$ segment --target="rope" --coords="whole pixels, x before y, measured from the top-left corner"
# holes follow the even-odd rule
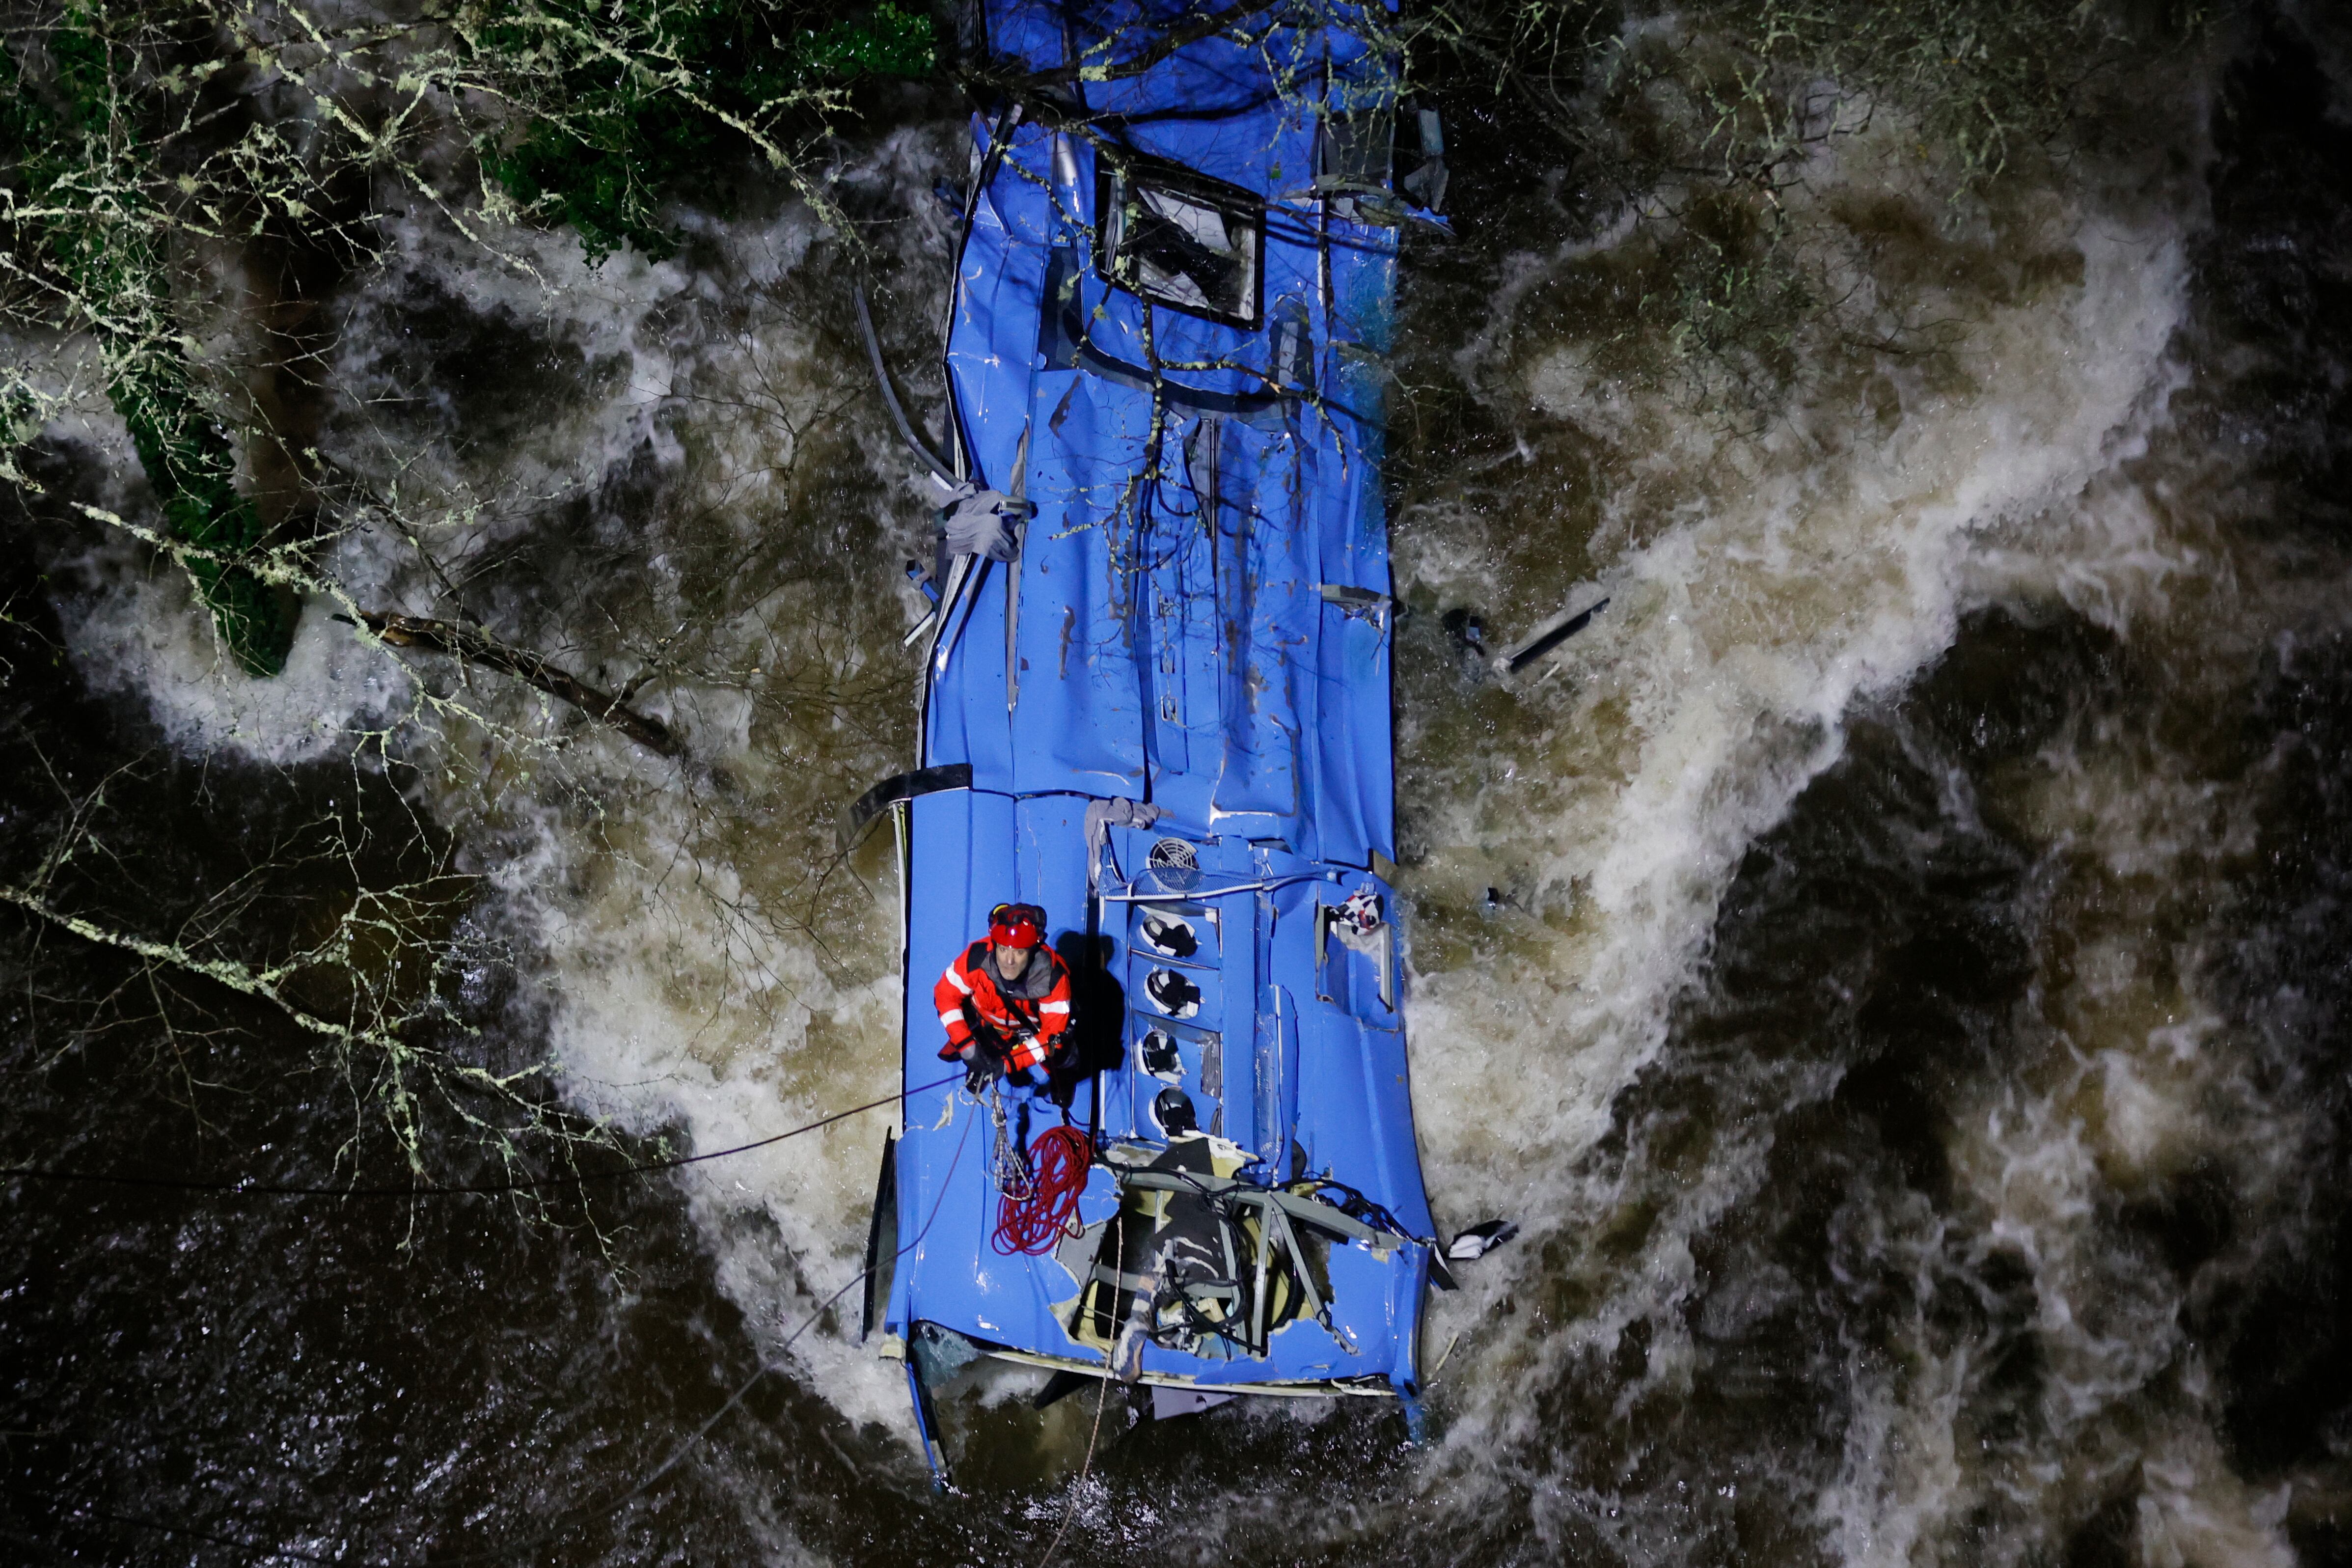
[[[778,1134],[709,1152],[630,1164],[605,1171],[467,1184],[353,1185],[339,1186],[265,1184],[255,1180],[207,1181],[55,1170],[32,1166],[0,1168],[0,1177],[258,1196],[325,1196],[415,1199],[425,1197],[493,1194],[611,1180],[680,1168],[766,1147],[961,1079],[961,1068],[957,1073],[836,1112]]]
[[[1039,1568],[1049,1568],[1059,1551],[1076,1516],[1080,1497],[1090,1474],[1092,1461],[1096,1454],[1103,1415],[1112,1377],[1109,1368],[1111,1353],[1106,1350],[1106,1373],[1098,1380],[1097,1403],[1090,1428],[1088,1444],[1080,1469],[1068,1492],[1063,1515],[1055,1535],[1039,1564]]]
[[[1027,1179],[1021,1189],[1003,1187],[992,1245],[1000,1256],[1043,1255],[1065,1237],[1082,1234],[1076,1220],[1077,1203],[1087,1184],[1095,1151],[1085,1130],[1065,1124],[1046,1130],[1029,1149]]]
[[[1048,1568],[1058,1552],[1075,1518],[1082,1490],[1089,1476],[1097,1444],[1108,1388],[1114,1373],[1115,1342],[1105,1345],[1105,1373],[1098,1382],[1097,1402],[1090,1429],[1087,1448],[1077,1477],[1071,1486],[1059,1526],[1038,1567]],[[1113,1244],[1116,1254],[1124,1256],[1125,1210],[1117,1211],[1110,1222],[1117,1232]]]

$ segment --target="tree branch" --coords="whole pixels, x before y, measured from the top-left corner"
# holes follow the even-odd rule
[[[184,948],[110,929],[56,908],[28,889],[0,885],[0,901],[15,905],[91,943],[115,948],[211,981],[235,992],[272,1005],[304,1030],[352,1043],[362,1043],[394,1051],[402,1048],[390,1034],[378,1029],[354,1026],[319,1016],[292,1001],[280,987],[285,970],[257,972],[232,960],[202,958]]]
[[[582,710],[662,756],[675,760],[686,754],[683,742],[665,722],[626,705],[626,694],[615,696],[595,689],[536,654],[504,644],[489,635],[455,623],[396,614],[362,611],[360,616],[368,628],[388,645],[440,653],[516,678]]]

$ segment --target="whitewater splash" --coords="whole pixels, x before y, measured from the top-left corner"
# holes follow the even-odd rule
[[[1664,1481],[1624,1456],[1664,1442],[1641,1410],[1725,1370],[1700,1344],[1769,1321],[1799,1286],[1760,1265],[1727,1289],[1700,1256],[1768,1181],[1782,1110],[1832,1096],[1851,1062],[1719,1063],[1724,1107],[1681,1142],[1623,1108],[1646,1074],[1670,1070],[1742,861],[1848,753],[1854,725],[1921,678],[1984,605],[2063,607],[2124,642],[2162,643],[2214,564],[2210,527],[2155,502],[2146,474],[2188,372],[2172,349],[2189,320],[2194,196],[2137,165],[1999,206],[1946,207],[1888,121],[1819,153],[1790,201],[1811,259],[1869,314],[1960,322],[1951,342],[1818,344],[1759,422],[1678,380],[1625,376],[1602,350],[1622,322],[1578,309],[1641,226],[1513,258],[1478,321],[1421,321],[1407,359],[1445,364],[1507,438],[1421,479],[1393,527],[1401,595],[1419,605],[1479,607],[1501,633],[1605,594],[1610,609],[1563,652],[1507,684],[1470,669],[1423,614],[1401,694],[1416,1109],[1441,1221],[1516,1214],[1528,1232],[1434,1305],[1425,1336],[1446,1431],[1407,1493],[1447,1477],[1465,1514],[1507,1500],[1509,1530],[1656,1557],[1735,1516],[1741,1489],[1788,1483],[1806,1539],[1854,1563],[1955,1550],[1973,1510],[2079,1520],[2137,1466],[2137,1537],[2158,1560],[2274,1557],[2285,1500],[2233,1477],[2159,1289],[2119,1276],[2095,1233],[2104,1189],[2160,1175],[2210,1142],[2220,1012],[2190,965],[2152,976],[2135,928],[2161,900],[2074,893],[2107,922],[2088,959],[2042,975],[2032,1071],[1969,1083],[1940,1137],[1979,1237],[1955,1238],[1895,1189],[1849,1245],[1933,1299],[1947,1277],[1983,1283],[1996,1249],[2027,1283],[1986,1287],[2051,1347],[2060,1440],[1997,1474],[1959,1439],[1983,1366],[1919,1310],[1880,1345],[1811,1345],[1830,1438],[1776,1478],[1718,1433]],[[389,726],[413,749],[417,792],[499,889],[578,1103],[638,1131],[675,1125],[696,1148],[734,1143],[894,1087],[896,889],[882,854],[824,868],[833,807],[907,757],[913,672],[894,650],[915,605],[896,567],[920,534],[921,504],[839,327],[848,267],[802,213],[701,225],[687,259],[583,266],[564,237],[506,237],[529,271],[487,258],[421,214],[349,301],[326,446],[381,499],[329,563],[363,604],[447,615],[453,598],[502,634],[614,684],[653,666],[641,702],[687,734],[693,762],[675,767],[495,682],[429,676],[465,707],[419,714],[411,677],[311,613],[282,683],[226,675],[168,576],[100,597],[71,630],[84,668],[145,697],[176,742],[297,763]],[[732,1161],[688,1184],[725,1284],[771,1344],[858,1267],[880,1119]],[[2064,764],[1978,798],[1952,776],[1933,821],[1957,834],[1989,809],[2021,827],[2053,879],[2150,886],[2191,860],[2238,853],[2200,795],[2126,742],[2084,731],[2054,741]],[[898,133],[843,174],[846,188],[918,214],[888,232],[900,273],[894,352],[911,369],[927,352],[948,237],[922,192],[951,158],[961,127]],[[895,1378],[832,1331],[793,1346],[797,1373],[855,1421],[904,1419]],[[2144,1431],[2116,1425],[2168,1376]],[[1578,1451],[1585,1418],[1614,1458]]]
[[[1433,1201],[1456,1216],[1500,1209],[1539,1216],[1538,1251],[1437,1308],[1432,1345],[1458,1342],[1449,1469],[1489,1480],[1516,1532],[1648,1559],[1793,1528],[1845,1562],[2026,1561],[2083,1542],[2160,1562],[2284,1562],[2291,1487],[2242,1479],[2227,1436],[2229,1394],[2181,1325],[2193,1297],[2137,1226],[2170,1225],[2188,1175],[2262,1204],[2294,1204],[2289,1152],[2312,1138],[2229,1017],[2230,889],[2252,863],[2255,819],[2180,736],[2214,731],[2263,683],[2265,649],[2341,629],[2342,565],[2231,537],[2249,509],[2228,493],[2232,458],[2177,421],[2198,341],[2188,252],[2205,216],[2196,187],[2124,176],[2072,204],[1986,215],[1986,226],[1912,208],[1922,252],[1874,258],[1942,280],[1906,302],[1970,325],[1952,364],[1835,362],[1751,434],[1585,371],[1578,345],[1534,342],[1525,279],[1469,375],[1491,404],[1554,416],[1511,424],[1532,483],[1581,463],[1608,476],[1589,521],[1562,505],[1556,539],[1496,538],[1493,508],[1428,501],[1399,520],[1400,556],[1438,602],[1508,605],[1516,626],[1605,594],[1611,608],[1547,676],[1502,700],[1464,695],[1455,660],[1432,659],[1405,777],[1417,826],[1414,1035]],[[1854,997],[1832,944],[1773,946],[1759,924],[1869,900],[1888,858],[1923,879],[1957,843],[2015,896],[1997,915],[2028,937],[2018,1005],[1981,1020],[2003,1044],[1953,1053],[1924,1028],[1900,1048],[1927,1054],[1926,1176],[1830,1150],[1843,1205],[1803,1191],[1783,1138],[1829,1136],[1812,1113],[1879,1066],[1851,1045]],[[2031,757],[1987,770],[1895,707],[1984,605],[2037,623],[2095,627],[2106,648],[2051,706],[2068,716]],[[1841,773],[1845,812],[1887,807],[1891,845],[1780,894],[1791,849],[1759,847],[1866,721],[1895,735]],[[1864,141],[1808,186],[1828,229],[1917,197]],[[1739,1019],[1741,973],[1778,994],[1833,994],[1811,1043]],[[1826,1221],[1826,1280],[1810,1287],[1746,1230]],[[1915,821],[1870,792],[1890,766],[1928,792]],[[1814,1292],[1885,1306],[1824,1323]],[[2134,660],[2135,684],[2097,677],[2103,658]],[[2020,656],[2012,679],[2053,679]],[[2161,719],[2131,707],[2152,686]]]

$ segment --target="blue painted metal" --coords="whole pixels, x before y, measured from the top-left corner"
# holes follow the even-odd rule
[[[1189,1094],[1203,1127],[1256,1159],[1238,1178],[1264,1188],[1325,1175],[1360,1191],[1413,1239],[1432,1234],[1412,1131],[1391,924],[1342,942],[1329,913],[1359,891],[1395,907],[1372,858],[1393,855],[1389,567],[1379,470],[1397,235],[1317,183],[1325,119],[1392,108],[1394,64],[1366,42],[1366,15],[1350,5],[1297,0],[1258,12],[1246,33],[1198,39],[1138,74],[1047,85],[972,122],[980,182],[959,260],[947,356],[959,475],[1032,505],[1013,561],[959,560],[927,648],[920,765],[970,765],[971,785],[908,803],[905,1081],[939,1077],[933,982],[1001,900],[1042,903],[1057,940],[1099,952],[1124,992],[1123,1060],[1092,1082],[1103,1143],[1162,1142],[1149,1106],[1169,1081],[1144,1070],[1145,1036],[1160,1031],[1158,1065]],[[1101,1373],[1113,1347],[1074,1333],[1082,1282],[1069,1256],[1003,1257],[991,1247],[998,1199],[987,1157],[954,1158],[961,1137],[990,1137],[989,1109],[960,1089],[911,1096],[897,1158],[899,1215],[933,1215],[896,1265],[883,1321],[900,1344],[919,1322],[950,1329],[990,1348]],[[1214,1336],[1190,1346],[1138,1340],[1120,1374],[1150,1381],[1307,1391],[1412,1389],[1429,1248],[1397,1235],[1328,1242],[1328,1324],[1301,1315],[1247,1354]],[[1150,301],[1106,279],[1098,206],[1114,168],[1151,170],[1155,158],[1237,187],[1264,205],[1264,254],[1246,325]],[[990,0],[985,48],[1005,72],[1128,58],[1131,43],[1214,8],[1214,0]],[[1151,827],[1110,826],[1090,868],[1086,812],[1102,799],[1148,803],[1164,814]],[[1118,1176],[1097,1163],[1079,1218],[1103,1223],[1119,1207]],[[1193,931],[1190,953],[1155,951],[1143,924],[1176,915]],[[1189,1016],[1170,1016],[1150,998],[1155,970],[1181,975]],[[1152,869],[1154,847],[1173,838],[1192,850],[1192,871]],[[1055,1115],[1042,1096],[1026,1109],[1040,1130]]]

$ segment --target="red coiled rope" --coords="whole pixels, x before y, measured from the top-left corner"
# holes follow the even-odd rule
[[[1028,1150],[1030,1178],[1024,1191],[1003,1190],[992,1246],[1001,1255],[1042,1255],[1065,1237],[1081,1234],[1076,1216],[1078,1199],[1087,1185],[1094,1152],[1089,1138],[1082,1128],[1067,1125],[1046,1129]]]

